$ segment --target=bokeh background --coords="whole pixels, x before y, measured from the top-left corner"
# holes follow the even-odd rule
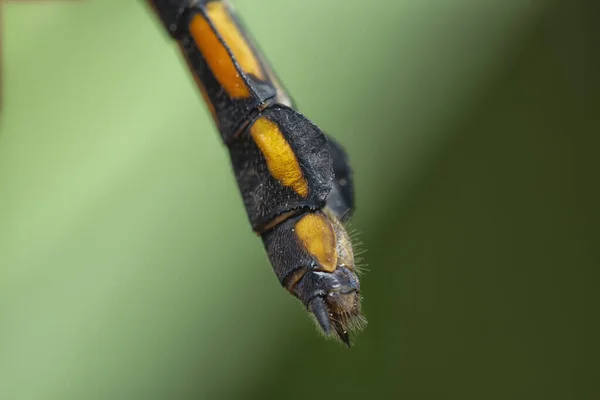
[[[306,115],[346,145],[355,170],[358,207],[352,226],[360,231],[369,271],[363,278],[364,309],[370,324],[349,350],[320,336],[301,306],[278,285],[259,240],[249,228],[225,150],[177,51],[142,1],[91,1],[80,2],[3,2],[4,103],[0,132],[0,399],[354,399],[377,398],[436,399],[599,399],[596,271],[600,264],[598,189],[599,78],[597,17],[592,1],[424,0],[237,0],[234,4]]]

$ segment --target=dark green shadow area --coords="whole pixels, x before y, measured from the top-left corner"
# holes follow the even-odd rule
[[[508,399],[593,399],[598,393],[593,371],[592,342],[598,331],[589,326],[598,304],[593,281],[600,259],[598,236],[600,198],[597,186],[599,166],[597,150],[599,84],[598,65],[591,57],[594,50],[593,21],[583,5],[571,4],[549,10],[502,67],[495,79],[450,129],[450,140],[397,204],[386,209],[385,217],[367,228],[368,260],[372,269],[364,279],[365,309],[371,323],[352,350],[314,340],[310,331],[280,355],[280,363],[264,373],[264,380],[248,398],[307,398]],[[388,199],[401,198],[390,181]]]

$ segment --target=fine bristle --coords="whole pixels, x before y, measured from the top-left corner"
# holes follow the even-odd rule
[[[363,232],[351,226],[351,220],[349,220],[344,222],[344,224],[352,245],[354,260],[354,269],[356,273],[360,276],[369,271],[368,268],[368,264],[364,263],[364,258],[361,256],[366,253],[368,249],[365,249],[363,241],[359,238]]]

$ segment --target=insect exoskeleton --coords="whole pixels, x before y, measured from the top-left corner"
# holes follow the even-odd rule
[[[327,336],[336,336],[350,347],[349,331],[361,328],[367,323],[361,313],[360,285],[355,263],[351,240],[344,225],[334,213],[325,208],[321,211],[308,211],[288,219],[262,235],[265,246],[274,270],[283,286],[303,303],[313,316],[321,329]]]

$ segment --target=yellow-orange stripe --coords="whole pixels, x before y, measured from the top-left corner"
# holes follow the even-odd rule
[[[217,126],[220,126],[220,121],[217,115],[216,110],[207,93],[203,83],[194,71],[194,70],[188,58],[186,56],[185,59],[191,72],[192,72],[192,76],[196,84],[199,89],[202,96]],[[187,54],[183,48],[180,43],[180,48],[183,55]]]
[[[238,71],[231,56],[203,15],[196,14],[190,23],[190,32],[196,44],[202,53],[208,65],[215,77],[231,98],[236,99],[250,97],[249,89],[241,75]],[[221,1],[207,3],[206,10],[208,17],[218,33],[226,44],[238,64],[244,73],[251,74],[264,81],[264,73],[258,60],[247,41],[232,18],[226,5]]]
[[[250,129],[251,135],[266,160],[268,169],[273,177],[283,185],[291,188],[302,197],[307,197],[309,191],[307,182],[303,174],[297,159],[291,147],[285,138],[278,125],[263,116],[256,120]]]
[[[295,225],[295,231],[298,238],[309,253],[317,259],[322,270],[329,272],[333,272],[337,267],[337,263],[336,234],[331,224],[325,215],[322,214],[310,213],[301,218]]]
[[[231,12],[223,1],[207,3],[207,13],[211,21],[233,54],[236,60],[244,72],[244,73],[251,74],[264,81],[265,77],[257,56],[252,49],[247,40],[241,32],[239,27],[232,17]]]

